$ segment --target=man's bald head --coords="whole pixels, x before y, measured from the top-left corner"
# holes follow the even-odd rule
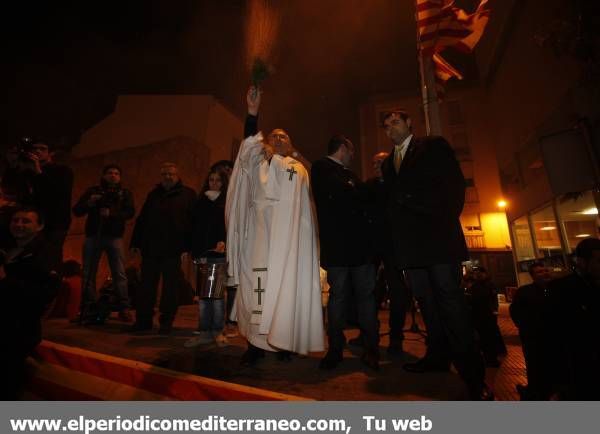
[[[275,129],[268,135],[267,140],[268,144],[271,146],[276,154],[284,156],[291,156],[293,152],[293,149],[290,137],[285,130],[281,129]]]

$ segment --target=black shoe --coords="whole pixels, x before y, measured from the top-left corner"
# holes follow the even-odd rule
[[[324,370],[330,370],[334,369],[342,362],[343,358],[341,354],[328,351],[325,357],[319,362],[319,369]]]
[[[413,363],[407,363],[403,365],[403,369],[408,372],[415,373],[438,372],[447,372],[450,370],[450,366],[448,362],[443,362],[433,361],[427,358],[423,358]]]
[[[470,399],[474,401],[494,401],[495,397],[493,391],[484,383],[481,387],[475,390],[470,393]]]
[[[83,326],[100,325],[104,325],[106,321],[102,318],[98,316],[91,316],[93,317],[88,317],[83,319],[80,324]]]
[[[148,334],[152,333],[153,329],[151,323],[150,325],[146,324],[138,323],[137,322],[129,326],[127,326],[122,329],[124,333],[144,334]]]
[[[365,351],[361,357],[361,362],[368,367],[376,371],[379,371],[379,356],[377,352],[369,351]]]
[[[248,348],[246,352],[242,355],[241,364],[243,366],[254,366],[258,360],[265,357],[265,353],[263,349],[257,347],[252,345],[253,344],[248,344]]]
[[[520,396],[520,401],[528,401],[547,400],[547,397],[540,393],[535,393],[537,392],[527,385],[521,384],[517,384],[516,389]]]
[[[361,347],[365,346],[364,345],[363,339],[362,335],[358,335],[358,336],[349,340],[348,339],[348,344],[352,346]]]
[[[125,308],[118,312],[118,316],[117,316],[119,321],[128,322],[128,323],[132,321],[134,319],[133,318],[129,309],[127,308]]]
[[[387,349],[387,354],[390,356],[402,356],[404,353],[402,344],[402,340],[398,342],[390,342],[390,343]]]
[[[277,357],[277,360],[283,362],[290,362],[292,359],[292,352],[283,350],[276,353]]]

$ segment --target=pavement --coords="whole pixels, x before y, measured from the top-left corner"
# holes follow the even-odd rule
[[[246,348],[245,340],[241,337],[230,338],[227,346],[221,346],[211,343],[189,349],[182,346],[197,326],[198,308],[194,305],[180,306],[172,335],[165,337],[155,335],[136,336],[121,332],[125,324],[112,317],[104,325],[83,327],[70,323],[65,319],[50,319],[43,321],[44,338],[51,341],[93,351],[148,363],[158,366],[201,376],[319,400],[343,401],[386,400],[460,400],[467,399],[465,387],[455,372],[443,373],[413,374],[403,371],[402,364],[420,358],[425,353],[424,337],[422,333],[406,332],[403,356],[391,358],[385,352],[388,343],[387,328],[388,310],[380,310],[381,334],[381,368],[377,373],[362,365],[359,359],[361,352],[360,348],[348,347],[344,354],[344,361],[333,371],[318,370],[319,359],[325,354],[316,353],[305,356],[293,356],[290,362],[279,361],[274,354],[269,354],[254,367],[240,367],[240,358]],[[508,304],[500,303],[499,323],[508,351],[499,368],[486,368],[486,380],[494,391],[497,400],[519,400],[515,387],[519,383],[526,384],[525,367],[517,330],[508,316]],[[346,333],[347,339],[358,335],[357,329],[348,329]],[[421,331],[425,329],[418,314],[415,319]],[[412,322],[409,314],[406,325],[409,329]]]

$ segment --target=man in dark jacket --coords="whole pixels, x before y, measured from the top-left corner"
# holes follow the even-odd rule
[[[46,224],[44,229],[45,237],[51,249],[50,254],[54,256],[56,262],[62,263],[63,255],[63,247],[71,222],[71,200],[74,176],[72,169],[64,165],[53,162],[53,154],[50,150],[47,142],[39,140],[32,144],[32,151],[29,155],[33,162],[34,168],[34,175],[32,181],[33,200],[36,207],[44,216]]]
[[[548,380],[548,357],[554,357],[554,354],[545,354],[546,347],[545,343],[546,333],[544,322],[544,315],[548,305],[548,285],[551,280],[551,274],[548,268],[541,262],[535,262],[529,266],[528,270],[533,282],[518,288],[510,306],[510,315],[519,332],[525,361],[528,383],[526,387],[522,385],[516,386],[523,400],[539,400],[548,398],[549,391]]]
[[[3,255],[0,267],[0,288],[5,308],[0,318],[0,325],[4,333],[3,376],[2,399],[17,399],[24,379],[24,360],[41,341],[41,318],[45,308],[56,295],[60,282],[54,270],[58,264],[52,262],[53,257],[47,254],[50,248],[42,233],[44,222],[38,211],[33,208],[21,208],[13,214],[10,224],[12,239],[9,244],[1,246]]]
[[[92,307],[96,301],[96,278],[99,262],[103,252],[106,252],[115,291],[118,298],[119,318],[124,321],[130,321],[128,289],[127,277],[125,271],[125,250],[123,242],[126,221],[134,217],[135,212],[132,192],[121,187],[121,168],[113,163],[104,167],[100,184],[89,188],[85,191],[73,208],[74,216],[81,217],[87,214],[87,218],[85,227],[86,237],[83,248],[83,273],[82,306],[84,313]]]
[[[466,301],[460,285],[461,275],[461,262],[467,258],[467,249],[459,218],[464,205],[465,181],[452,149],[443,137],[414,138],[411,132],[411,120],[406,112],[394,111],[384,115],[383,126],[394,147],[388,158],[381,164],[387,196],[386,215],[386,229],[391,237],[390,255],[394,258],[394,265],[405,272],[415,297],[424,300],[422,307],[428,334],[427,356],[417,362],[404,365],[406,370],[418,373],[448,369],[448,356],[450,356],[459,374],[466,383],[471,399],[489,399],[494,396],[484,382],[485,367],[475,342],[473,329],[469,322]]]
[[[327,278],[330,286],[327,310],[328,314],[328,330],[329,346],[327,354],[320,364],[320,369],[333,369],[342,361],[345,338],[343,331],[345,323],[346,304],[351,298],[351,289],[353,287],[357,309],[357,317],[365,350],[361,360],[372,369],[378,369],[379,361],[378,345],[379,341],[377,315],[374,290],[376,277],[369,237],[371,231],[368,226],[366,188],[360,180],[348,167],[354,157],[354,145],[344,136],[336,135],[329,142],[327,156],[313,163],[311,171],[311,181],[319,225],[320,251],[321,266],[327,270]]]
[[[600,313],[600,239],[588,238],[579,243],[576,248],[576,270],[569,276],[550,282],[548,286],[549,304],[545,320],[548,336],[545,342],[552,342],[552,347],[547,349],[547,354],[553,354],[546,360],[550,364],[551,380],[551,397],[565,400],[600,400],[600,394]]]
[[[166,335],[170,334],[178,305],[178,290],[182,279],[181,262],[181,254],[190,251],[193,207],[197,197],[193,189],[183,185],[179,177],[177,166],[173,163],[164,163],[161,168],[161,182],[148,195],[140,213],[137,218],[131,241],[131,248],[134,253],[141,252],[142,260],[141,272],[142,278],[142,292],[137,296],[136,319],[131,331],[140,332],[151,331],[158,283],[161,276],[163,281],[160,304],[159,333]]]

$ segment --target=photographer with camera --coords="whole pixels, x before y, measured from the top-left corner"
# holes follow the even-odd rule
[[[88,320],[87,316],[92,315],[96,301],[96,276],[101,255],[106,252],[114,287],[118,300],[119,320],[130,321],[128,290],[125,268],[125,251],[123,243],[123,236],[125,229],[125,222],[133,217],[135,212],[132,192],[121,187],[121,168],[114,164],[109,164],[103,168],[100,184],[89,188],[83,194],[73,208],[74,215],[80,217],[87,215],[85,228],[86,236],[83,248],[82,320]]]
[[[33,207],[22,207],[13,214],[10,223],[11,241],[0,246],[3,250],[0,259],[0,289],[2,296],[4,309],[0,319],[0,326],[3,331],[5,352],[2,360],[6,365],[2,370],[4,378],[1,395],[2,399],[17,399],[24,381],[24,361],[41,340],[41,318],[46,307],[56,295],[60,282],[55,270],[58,264],[52,262],[52,258],[48,253],[50,246],[42,233],[44,222],[40,213]]]
[[[49,254],[53,256],[53,261],[60,263],[63,257],[62,249],[71,221],[71,199],[73,183],[73,171],[67,166],[53,162],[54,152],[51,151],[48,141],[37,137],[25,137],[15,146],[10,148],[6,156],[8,166],[3,175],[2,188],[13,192],[17,202],[21,205],[34,205],[44,217],[46,222],[44,230],[45,236],[51,247]]]

